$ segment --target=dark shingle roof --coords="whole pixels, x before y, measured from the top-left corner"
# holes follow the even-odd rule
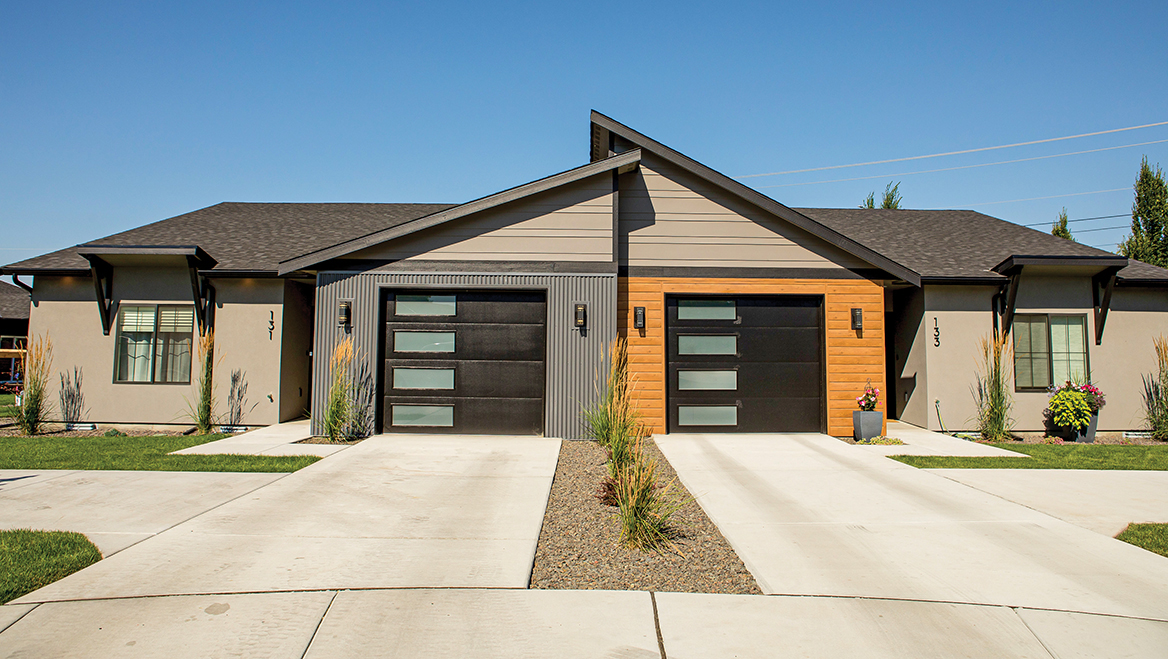
[[[28,319],[30,314],[30,295],[24,290],[6,282],[0,282],[0,319]]]
[[[990,270],[1012,255],[1043,256],[1107,256],[1111,253],[969,210],[908,210],[795,208],[798,212],[845,235],[890,259],[920,274],[922,278],[1003,278]],[[1163,280],[1168,284],[1168,270],[1135,261],[1119,273],[1121,279]]]
[[[251,270],[276,271],[278,262],[450,208],[450,204],[331,203],[257,203],[225,202],[213,206],[92,241],[86,244],[148,246],[199,245],[218,262],[216,270]],[[77,254],[77,248],[69,248],[6,266],[7,270],[88,270],[89,263]]]

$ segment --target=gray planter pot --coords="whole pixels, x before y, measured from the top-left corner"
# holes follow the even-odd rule
[[[1059,427],[1057,435],[1065,441],[1079,443],[1094,443],[1098,422],[1098,414],[1094,412],[1091,416],[1091,420],[1087,428],[1080,431],[1073,428]]]
[[[880,411],[867,411],[857,410],[853,412],[853,436],[856,441],[861,441],[870,439],[874,437],[880,436],[883,424],[883,413]]]

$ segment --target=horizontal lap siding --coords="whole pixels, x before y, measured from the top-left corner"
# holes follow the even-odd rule
[[[852,436],[852,411],[857,409],[855,401],[868,381],[883,391],[885,367],[883,287],[868,280],[820,280],[633,278],[618,279],[618,328],[621,336],[628,339],[630,372],[634,380],[639,409],[655,433],[666,432],[666,398],[665,299],[666,295],[693,293],[739,295],[823,295],[825,299],[826,343],[825,353],[827,378],[826,397],[828,433],[837,436]],[[638,306],[646,307],[646,330],[633,329],[632,308]],[[863,331],[850,330],[850,311],[854,306],[863,309]]]

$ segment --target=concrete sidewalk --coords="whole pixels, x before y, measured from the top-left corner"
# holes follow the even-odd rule
[[[385,435],[372,438],[171,529],[18,600],[24,602],[185,594],[312,590],[346,588],[443,587],[526,588],[560,447],[557,438]]]
[[[391,656],[433,659],[472,657],[580,657],[702,659],[717,657],[856,657],[879,659],[910,657],[995,659],[1101,657],[1160,658],[1168,644],[1168,622],[1005,607],[873,599],[595,591],[408,589],[211,595],[66,602],[0,607],[0,657],[46,656],[63,657],[167,657],[171,659],[237,656],[301,659]]]
[[[280,456],[313,455],[325,457],[350,447],[346,445],[326,444],[300,444],[296,443],[311,437],[310,420],[304,419],[260,428],[236,435],[229,436],[222,439],[175,451],[174,454],[200,455],[223,454],[243,454]]]
[[[287,476],[282,473],[227,473],[205,472],[36,470],[0,470],[0,529],[32,528],[42,530],[73,531],[83,533],[108,557],[130,546],[209,510]]]
[[[823,435],[667,435],[655,439],[685,485],[716,524],[767,594],[881,598],[1058,610],[1168,620],[1168,559],[925,471],[918,470]]]
[[[884,455],[954,456],[967,457],[1005,457],[1028,458],[1026,454],[1015,452],[1000,448],[962,439],[922,428],[900,421],[887,421],[887,436],[902,440],[905,445],[860,445],[856,447],[866,452]]]
[[[1102,470],[1074,470],[948,469],[930,469],[931,474],[958,482],[1113,538],[1131,522],[1168,522],[1168,471]]]

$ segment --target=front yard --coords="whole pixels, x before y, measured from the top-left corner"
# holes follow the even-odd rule
[[[71,532],[18,529],[0,531],[0,604],[10,601],[51,583],[102,559],[100,551],[82,534]]]
[[[172,452],[218,439],[221,435],[200,436],[123,436],[69,437],[47,436],[25,437],[0,437],[0,469],[123,470],[246,472],[293,472],[319,460],[317,456],[202,455],[167,455]]]
[[[1168,471],[1168,445],[1144,446],[1086,444],[1049,445],[1043,444],[1025,444],[1017,442],[998,442],[990,445],[1031,456],[1030,458],[1020,457],[889,456],[908,465],[921,468],[1000,469],[1079,469]]]

